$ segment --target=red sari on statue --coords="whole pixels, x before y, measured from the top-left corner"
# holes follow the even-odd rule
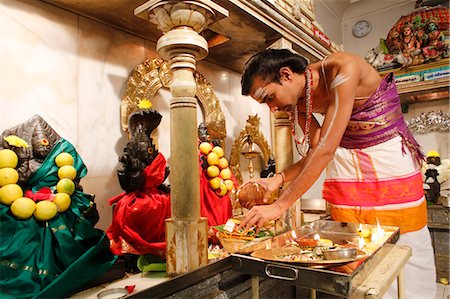
[[[110,205],[115,204],[112,223],[106,233],[110,239],[112,252],[117,255],[128,253],[139,255],[148,254],[153,254],[161,257],[165,257],[166,244],[165,239],[165,219],[170,218],[171,214],[170,194],[162,192],[157,187],[163,183],[165,176],[166,161],[163,155],[159,153],[152,163],[144,169],[145,179],[144,185],[138,190],[127,194],[125,192],[109,200]]]

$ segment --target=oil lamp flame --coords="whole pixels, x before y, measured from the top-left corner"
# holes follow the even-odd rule
[[[293,232],[291,234],[294,239],[297,239],[297,236],[295,231],[291,231]]]
[[[384,230],[379,223],[378,218],[377,220],[377,227],[373,229],[372,234],[371,242],[372,241],[374,243],[378,243],[383,236],[384,236],[385,232]]]
[[[363,237],[359,237],[358,240],[358,248],[362,250],[366,244],[365,245],[365,241]]]
[[[317,241],[320,240],[320,235],[316,233],[313,238],[313,239]]]

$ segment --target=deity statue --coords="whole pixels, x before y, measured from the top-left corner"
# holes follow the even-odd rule
[[[0,189],[13,187],[23,190],[12,198],[1,191],[0,216],[1,227],[0,238],[0,266],[2,274],[0,280],[0,298],[70,297],[74,292],[80,291],[86,283],[109,269],[117,258],[109,252],[109,240],[103,232],[93,227],[99,218],[91,195],[84,193],[79,183],[86,174],[87,169],[75,148],[71,143],[58,135],[41,116],[36,115],[27,121],[3,132],[0,136],[0,150],[12,153],[17,156],[17,166],[11,165],[3,168],[15,169],[18,174],[17,181],[4,185]]]
[[[150,255],[161,260],[165,259],[166,244],[165,239],[165,220],[171,216],[170,187],[164,183],[169,174],[169,169],[166,165],[166,161],[164,157],[156,148],[151,134],[161,122],[162,116],[156,110],[149,108],[143,108],[130,114],[128,124],[130,138],[124,149],[123,155],[119,159],[120,165],[117,172],[120,184],[124,192],[110,199],[109,203],[113,206],[113,217],[111,225],[106,232],[111,241],[111,251],[125,259],[127,272],[137,272],[136,261],[140,255]]]
[[[420,44],[417,40],[415,35],[414,34],[412,25],[410,23],[406,23],[403,28],[402,31],[402,42],[401,47],[402,53],[405,58],[409,60],[410,58],[410,65],[414,65],[419,64],[419,57],[418,57],[421,52],[420,48]]]
[[[431,17],[427,25],[428,46],[424,47],[422,50],[426,60],[438,60],[442,58],[443,51],[445,46],[444,39],[444,33],[438,30],[437,22],[436,18]]]

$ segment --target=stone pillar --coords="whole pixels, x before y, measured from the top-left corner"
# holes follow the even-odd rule
[[[172,217],[166,221],[166,236],[167,248],[166,259],[168,276],[173,276],[194,270],[208,263],[207,219],[200,217],[200,196],[197,136],[196,86],[194,75],[197,60],[203,59],[208,53],[207,41],[198,33],[203,30],[218,16],[226,16],[228,12],[211,1],[207,0],[187,1],[170,1],[152,0],[135,9],[135,14],[156,24],[164,34],[157,42],[157,51],[162,58],[170,62],[172,81],[170,88],[173,97],[170,102],[171,140],[171,160],[170,165],[171,203]]]

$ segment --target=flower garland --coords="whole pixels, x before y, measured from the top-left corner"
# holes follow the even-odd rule
[[[313,95],[312,90],[313,84],[313,80],[312,71],[309,65],[306,69],[304,74],[306,83],[305,85],[306,91],[306,116],[307,114],[306,120],[304,136],[301,142],[298,136],[300,134],[301,128],[298,121],[298,110],[297,105],[295,105],[291,122],[292,132],[297,150],[301,157],[305,157],[310,149],[310,128],[312,119],[313,101]]]

